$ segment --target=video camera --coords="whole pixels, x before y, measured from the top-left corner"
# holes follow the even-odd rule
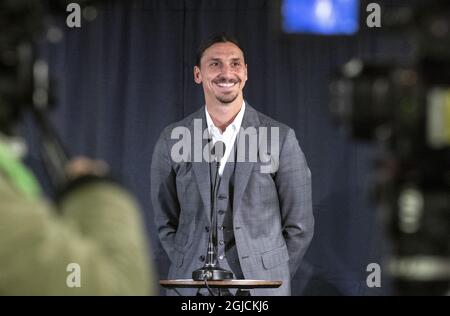
[[[67,181],[64,168],[69,160],[68,154],[61,142],[48,117],[48,112],[55,103],[52,84],[47,63],[43,60],[38,58],[38,44],[55,38],[54,34],[59,32],[53,17],[66,13],[66,5],[71,2],[67,0],[5,0],[0,2],[0,132],[13,137],[16,133],[16,128],[24,112],[29,112],[33,114],[40,132],[40,138],[42,155],[47,171],[55,189],[64,186]],[[90,5],[100,1],[82,0],[76,2],[85,5]]]
[[[386,13],[387,19],[383,30],[411,38],[415,53],[411,62],[393,60],[383,64],[373,64],[358,60],[352,60],[343,66],[338,78],[331,83],[331,112],[343,128],[355,138],[380,143],[387,150],[378,171],[375,187],[377,201],[383,211],[383,219],[390,237],[392,250],[386,266],[397,294],[448,294],[450,281],[450,74],[450,4],[446,1],[430,1],[426,5],[392,10]]]

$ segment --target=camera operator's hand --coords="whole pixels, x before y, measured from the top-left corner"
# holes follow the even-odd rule
[[[91,159],[84,156],[73,157],[65,166],[64,169],[66,176],[66,183],[61,184],[56,193],[55,198],[58,203],[69,195],[89,184],[101,184],[115,182],[114,180],[110,178],[109,171],[109,167],[105,161]]]
[[[101,160],[95,160],[84,157],[75,157],[66,165],[65,169],[68,179],[73,181],[74,180],[84,176],[90,176],[90,175],[102,177],[107,175],[109,170],[107,163]]]

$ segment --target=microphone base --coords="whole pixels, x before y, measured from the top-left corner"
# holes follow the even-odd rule
[[[233,273],[230,271],[223,269],[219,267],[209,267],[205,266],[201,268],[194,271],[193,271],[192,275],[192,279],[195,281],[212,280],[212,281],[217,280],[226,280],[233,279],[234,277]]]

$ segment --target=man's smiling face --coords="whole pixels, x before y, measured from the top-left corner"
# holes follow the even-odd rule
[[[237,46],[229,41],[225,43],[216,43],[205,50],[200,62],[200,67],[195,66],[194,71],[194,81],[199,84],[202,82],[206,101],[215,99],[222,104],[230,104],[239,97],[243,98],[242,91],[247,80],[247,66],[245,63],[242,50]]]

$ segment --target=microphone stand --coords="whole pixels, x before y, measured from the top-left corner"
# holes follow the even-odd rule
[[[39,128],[41,132],[40,138],[41,144],[41,152],[46,170],[49,176],[54,189],[57,190],[67,184],[68,180],[66,175],[65,168],[70,159],[67,151],[47,117],[43,111],[38,109],[34,108],[32,112]]]
[[[31,112],[40,131],[40,148],[45,168],[53,186],[56,191],[63,187],[67,184],[68,180],[66,173],[65,168],[70,159],[68,152],[62,143],[48,116],[48,111],[54,100],[51,89],[48,65],[46,62],[38,60],[32,60],[29,66],[32,73],[32,82],[30,83],[33,95],[38,92],[46,96],[32,101]],[[31,57],[34,57],[34,46],[31,50]]]
[[[233,273],[220,267],[220,266],[217,260],[217,211],[216,207],[217,189],[217,183],[221,157],[216,157],[216,170],[215,174],[214,183],[211,193],[211,227],[209,233],[209,238],[208,243],[206,260],[205,265],[201,268],[193,271],[192,275],[192,279],[197,281],[210,280],[224,280],[233,279]],[[225,151],[223,147],[222,153]],[[223,146],[225,146],[222,142]]]

